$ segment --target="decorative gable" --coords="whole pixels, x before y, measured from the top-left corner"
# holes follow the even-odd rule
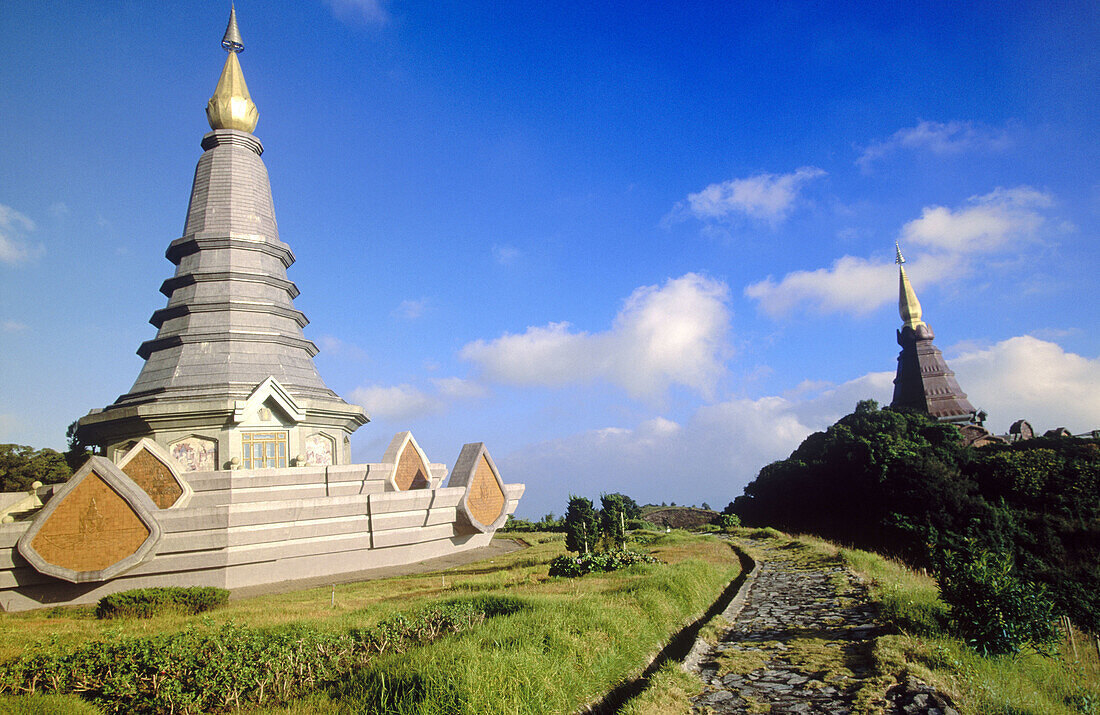
[[[431,487],[431,479],[430,464],[425,454],[408,430],[395,435],[382,458],[382,463],[394,465],[388,480],[391,490],[404,491],[415,489],[426,489]]]
[[[281,411],[291,423],[297,424],[305,418],[305,412],[285,388],[273,377],[268,377],[244,400],[235,400],[234,407],[233,420],[235,424],[239,424],[258,412],[266,403],[275,407]]]
[[[38,572],[74,583],[97,582],[115,577],[133,568],[149,557],[161,536],[161,529],[153,514],[157,509],[149,495],[112,462],[100,456],[94,456],[46,503],[16,545],[20,553]]]
[[[458,514],[461,521],[480,532],[494,531],[503,525],[507,517],[504,485],[495,464],[483,443],[471,443],[463,446],[448,483],[448,487],[465,487],[466,491],[458,507]]]
[[[143,489],[159,509],[165,509],[185,506],[194,492],[181,476],[177,463],[164,448],[150,438],[143,438],[122,457],[117,466],[136,484]]]

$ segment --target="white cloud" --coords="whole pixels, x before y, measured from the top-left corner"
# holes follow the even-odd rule
[[[1066,352],[1060,345],[1030,336],[1020,336],[1003,341],[985,349],[972,349],[947,360],[974,407],[985,410],[991,415],[987,427],[1002,434],[1015,419],[1027,419],[1040,433],[1052,428],[1064,426],[1077,433],[1100,428],[1100,357],[1090,359],[1077,354]]]
[[[371,26],[380,26],[389,22],[391,16],[387,8],[388,2],[384,0],[324,0],[325,4],[331,8],[335,17],[340,20],[352,24]]]
[[[51,204],[48,208],[48,210],[53,217],[58,218],[62,218],[70,213],[69,207],[63,202],[58,201]]]
[[[917,248],[906,263],[908,275],[916,288],[961,280],[973,271],[973,257],[980,253],[1021,254],[1024,242],[1034,239],[1048,221],[1040,211],[1053,204],[1051,195],[1026,186],[1010,189],[998,188],[986,195],[971,197],[965,206],[954,210],[940,206],[924,207],[921,217],[904,224],[899,237],[903,245]],[[845,312],[858,315],[865,314],[897,300],[897,268],[890,259],[869,259],[847,255],[838,259],[828,268],[794,271],[777,280],[770,276],[745,288],[744,295],[757,301],[763,311],[775,317],[787,315],[803,304],[818,312]]]
[[[725,284],[690,272],[680,278],[670,279],[662,286],[639,287],[628,297],[609,330],[598,333],[574,331],[566,321],[530,327],[522,334],[507,334],[490,341],[481,340],[465,345],[459,354],[477,365],[485,379],[516,385],[556,386],[602,379],[622,387],[633,397],[657,397],[672,385],[681,385],[708,395],[724,371],[725,340],[729,327],[728,290]]]
[[[873,373],[838,386],[828,385],[807,388],[797,399],[772,396],[755,399],[736,399],[702,407],[682,425],[662,417],[651,418],[632,428],[612,427],[588,431],[559,439],[533,444],[497,460],[507,481],[526,482],[528,487],[521,507],[525,513],[560,512],[569,492],[598,498],[597,492],[624,492],[642,503],[668,501],[697,504],[706,501],[719,509],[737,496],[763,465],[785,457],[809,434],[824,428],[853,409],[859,400],[869,398],[890,401],[892,373]]]
[[[357,388],[350,393],[350,401],[363,407],[373,419],[400,420],[414,419],[441,412],[445,406],[436,396],[430,395],[408,383],[395,386],[368,385]]]
[[[334,336],[326,334],[321,336],[318,340],[319,346],[322,352],[344,359],[360,362],[364,362],[368,360],[368,356],[367,352],[358,346],[344,341]]]
[[[839,385],[805,382],[784,396],[738,399],[702,406],[681,425],[658,416],[630,428],[617,426],[583,432],[559,439],[532,444],[496,459],[507,481],[527,482],[522,513],[562,512],[569,492],[597,498],[600,492],[623,492],[642,502],[708,503],[720,508],[737,496],[765,464],[787,457],[808,434],[822,430],[853,409],[859,400],[870,398],[885,406],[891,401],[893,372],[874,372]],[[971,349],[947,360],[973,404],[990,412],[987,427],[1002,434],[1013,420],[1026,417],[1039,432],[1064,425],[1077,434],[1100,426],[1100,358],[1086,358],[1030,336],[1020,336],[980,349]]]
[[[431,381],[441,397],[449,400],[474,399],[486,396],[488,392],[484,386],[474,381],[456,377],[434,378]]]
[[[887,304],[896,302],[898,297],[898,272],[895,263],[844,255],[828,268],[796,271],[787,274],[778,282],[771,277],[746,287],[743,294],[758,302],[762,310],[774,317],[786,315],[803,305],[821,313],[844,312],[855,315],[865,315]],[[912,261],[907,261],[907,271],[916,288],[962,277],[968,269],[965,263],[956,256],[922,254]]]
[[[507,266],[513,264],[520,256],[520,251],[515,247],[508,245],[493,245],[492,252],[494,259],[498,264]]]
[[[483,398],[489,393],[485,387],[473,381],[455,377],[431,379],[433,390],[423,390],[407,383],[394,386],[372,385],[362,386],[352,391],[349,401],[362,406],[374,420],[412,420],[442,413],[448,410],[454,402]]]
[[[915,126],[900,129],[887,139],[874,142],[864,149],[856,163],[867,172],[873,163],[896,151],[905,149],[914,151],[925,150],[937,155],[950,155],[972,150],[996,151],[1006,148],[1010,143],[1007,130],[995,129],[977,123],[956,121],[942,122],[922,120]]]
[[[36,230],[35,222],[25,215],[6,205],[0,203],[0,263],[14,266],[37,257],[44,252],[44,247],[40,244],[30,244],[22,237],[22,233]]]
[[[921,217],[905,224],[901,231],[901,238],[905,244],[914,244],[934,250],[962,253],[992,252],[1011,241],[1029,238],[1044,224],[1045,219],[1036,209],[1050,207],[1053,202],[1050,195],[1025,186],[1009,189],[998,188],[988,194],[967,199],[970,205],[953,211],[943,206],[924,207]]]
[[[422,298],[417,300],[406,299],[402,301],[394,311],[394,315],[407,320],[414,320],[422,316],[428,305],[428,298]]]
[[[16,332],[23,331],[27,329],[26,325],[17,321],[11,320],[4,320],[0,325],[0,329],[4,332]]]
[[[665,219],[666,222],[680,219],[688,213],[703,221],[725,220],[738,215],[775,224],[786,218],[799,202],[801,188],[808,181],[826,175],[824,171],[816,167],[802,167],[792,173],[784,174],[765,173],[709,185],[697,193],[689,194],[685,202],[679,203]]]

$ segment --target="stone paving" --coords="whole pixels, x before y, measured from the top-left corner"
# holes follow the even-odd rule
[[[866,596],[866,589],[847,568],[818,559],[807,559],[794,549],[746,542],[758,557],[757,568],[723,616],[730,625],[716,644],[689,657],[684,666],[698,674],[706,688],[692,702],[694,713],[775,713],[844,715],[851,712],[857,691],[873,674],[870,658],[873,639],[882,632]],[[947,703],[923,693],[919,708],[895,689],[886,709],[892,712],[958,715]]]

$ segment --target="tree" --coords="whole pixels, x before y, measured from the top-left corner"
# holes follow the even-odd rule
[[[611,493],[606,496],[615,497],[621,500],[622,508],[625,518],[630,519],[641,518],[641,508],[633,498],[621,493]]]
[[[861,401],[855,410],[824,431],[810,435],[788,458],[767,465],[725,512],[737,514],[747,526],[771,526],[794,533],[811,533],[840,542],[902,558],[913,566],[935,567],[936,552],[1005,554],[1014,566],[1011,574],[999,557],[973,558],[973,573],[1004,585],[1005,593],[1031,598],[1028,588],[1017,589],[1012,573],[1023,574],[1027,581],[1043,586],[1056,611],[1068,615],[1083,628],[1100,633],[1100,465],[1100,438],[1035,438],[1012,444],[991,444],[976,449],[964,446],[957,428],[919,413],[878,407],[873,401]],[[969,579],[966,569],[959,565],[953,572]]]
[[[711,507],[707,502],[703,502],[700,507],[704,510],[711,511]]]
[[[601,498],[600,523],[602,542],[609,548],[625,548],[625,511],[622,494],[603,494]]]
[[[47,448],[36,450],[30,446],[11,444],[0,444],[0,491],[12,492],[29,490],[33,482],[38,481],[47,484],[65,482],[72,474],[72,470],[68,467],[62,454],[52,449]]]
[[[1001,655],[1017,653],[1025,643],[1041,650],[1055,642],[1060,637],[1055,622],[1054,606],[1042,585],[1029,582],[1017,574],[1010,554],[977,550],[970,553],[940,552],[935,559],[935,572],[943,601],[950,607],[950,624],[954,633],[983,655]]]
[[[598,524],[596,512],[591,501],[587,498],[570,495],[565,520],[566,544],[567,550],[578,553],[588,553],[594,544],[598,533]]]
[[[68,427],[66,433],[67,444],[68,448],[64,456],[69,468],[74,472],[80,468],[92,453],[90,446],[84,443],[79,437],[77,433],[78,421],[73,421]]]

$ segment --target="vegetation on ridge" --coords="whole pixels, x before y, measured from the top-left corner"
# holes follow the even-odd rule
[[[975,449],[964,447],[956,428],[916,413],[879,408],[873,401],[866,401],[825,431],[810,435],[789,457],[766,466],[727,509],[740,516],[746,525],[771,526],[793,533],[812,533],[839,542],[899,557],[915,566],[932,568],[944,579],[963,572],[950,566],[961,558],[972,564],[996,562],[1004,565],[1007,578],[1041,584],[1057,610],[1094,633],[1100,633],[1100,440],[1040,437],[1010,445],[989,445]]]

